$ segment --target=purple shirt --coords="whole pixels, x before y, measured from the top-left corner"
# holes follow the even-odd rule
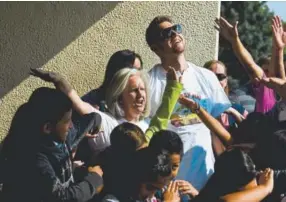
[[[267,87],[260,83],[253,85],[253,89],[256,100],[255,112],[258,112],[265,113],[271,110],[274,106],[276,102],[275,93],[273,90]]]

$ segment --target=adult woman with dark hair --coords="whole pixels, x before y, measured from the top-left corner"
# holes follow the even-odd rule
[[[143,69],[143,63],[140,55],[131,50],[125,49],[127,50],[121,50],[114,53],[110,58],[106,67],[105,74],[103,82],[99,88],[90,91],[82,97],[82,100],[90,104],[101,111],[105,112],[107,111],[106,98],[106,93],[107,89],[109,89],[112,79],[117,72],[124,68],[134,68],[139,70]],[[84,162],[86,162],[91,151],[88,145],[88,139],[84,139],[80,144],[75,157],[76,159],[80,159]],[[73,118],[73,122],[77,122],[80,118],[79,114],[74,113]]]
[[[82,97],[82,100],[89,103],[94,106],[98,106],[101,110],[107,110],[105,109],[104,108],[104,103],[106,96],[106,90],[107,90],[114,75],[120,70],[127,67],[131,68],[135,68],[139,70],[143,69],[143,63],[140,55],[130,50],[126,49],[127,50],[121,50],[114,53],[110,58],[106,67],[106,69],[104,79],[102,84],[99,88],[92,90],[86,94]]]

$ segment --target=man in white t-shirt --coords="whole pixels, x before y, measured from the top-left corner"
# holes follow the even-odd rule
[[[212,72],[186,61],[184,54],[185,44],[185,40],[182,34],[182,28],[180,24],[174,24],[170,18],[166,16],[157,16],[150,24],[146,31],[146,39],[151,50],[157,54],[161,60],[161,64],[155,65],[149,72],[150,77],[151,101],[151,115],[154,115],[160,104],[166,84],[166,69],[170,66],[174,67],[178,74],[182,76],[182,81],[184,88],[182,93],[200,103],[201,107],[207,110],[212,116],[217,117],[228,108],[230,107],[230,103],[217,78]],[[199,190],[205,185],[207,181],[214,171],[214,164],[215,160],[212,148],[211,135],[209,130],[201,121],[198,116],[183,106],[178,103],[173,112],[168,129],[177,132],[180,136],[184,144],[184,155],[177,178],[189,181],[193,186]]]

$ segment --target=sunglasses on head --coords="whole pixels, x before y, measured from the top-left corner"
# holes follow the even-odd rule
[[[182,25],[180,24],[176,24],[171,27],[163,29],[160,34],[162,40],[165,40],[170,38],[176,34],[181,34],[182,32]]]
[[[221,81],[227,78],[227,76],[223,74],[216,74],[217,77],[219,81]]]

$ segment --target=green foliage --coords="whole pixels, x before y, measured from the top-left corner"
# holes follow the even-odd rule
[[[228,20],[232,24],[236,21],[238,21],[238,29],[240,38],[242,42],[251,54],[256,61],[262,56],[267,56],[271,54],[272,41],[271,20],[274,14],[275,13],[271,12],[265,2],[259,2],[247,1],[249,2],[221,1],[221,16]],[[238,79],[244,82],[248,81],[248,77],[246,73],[234,55],[230,45],[221,37],[220,38],[219,60],[223,61],[227,65],[229,74]]]

